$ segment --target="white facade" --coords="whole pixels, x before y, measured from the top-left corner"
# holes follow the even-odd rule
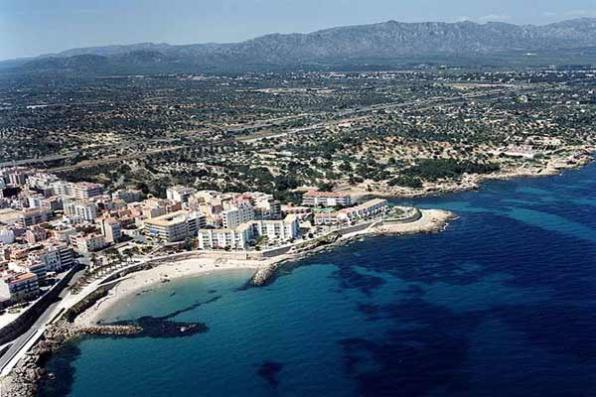
[[[76,201],[68,201],[64,203],[64,213],[71,217],[77,217],[85,220],[90,222],[97,218],[97,206],[91,202],[75,200]]]
[[[235,229],[201,229],[199,232],[199,236],[198,240],[200,249],[221,249],[225,248],[236,249],[243,249],[247,247],[249,242],[252,238],[252,231],[250,227],[239,227]]]
[[[13,231],[8,229],[1,229],[0,232],[0,243],[7,244],[12,244],[15,240],[15,236]]]
[[[352,205],[351,197],[349,194],[329,192],[309,191],[303,195],[302,205],[309,206],[323,206],[330,207],[341,206],[346,207]]]
[[[179,186],[175,186],[167,188],[166,193],[167,199],[182,203],[186,203],[189,197],[197,191],[192,188],[187,187],[178,185]]]
[[[239,226],[244,223],[248,222],[255,219],[255,213],[253,207],[248,203],[242,203],[236,207],[231,208],[222,212],[221,214],[223,227],[226,228],[233,229]]]
[[[267,237],[270,242],[276,242],[280,243],[288,241],[298,237],[299,231],[298,218],[294,215],[289,215],[283,220],[274,220],[252,221],[244,223],[233,229],[228,228],[218,229],[203,229],[199,231],[199,249],[220,249],[224,248],[237,249],[244,249],[248,248],[250,242],[262,236]]]
[[[150,237],[169,242],[181,241],[189,237],[196,237],[199,229],[204,223],[205,220],[201,213],[186,211],[182,210],[145,221],[145,233]]]

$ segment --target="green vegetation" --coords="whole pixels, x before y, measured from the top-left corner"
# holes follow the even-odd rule
[[[403,171],[405,182],[415,183],[416,179],[418,178],[430,181],[434,181],[447,178],[452,179],[458,179],[463,173],[474,174],[484,174],[494,172],[499,170],[499,165],[494,163],[483,163],[468,161],[459,161],[455,159],[424,159],[414,166]]]

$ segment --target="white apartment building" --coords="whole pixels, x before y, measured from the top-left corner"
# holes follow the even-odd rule
[[[186,203],[191,195],[192,195],[197,191],[193,188],[191,188],[184,186],[178,185],[171,187],[167,188],[166,193],[167,199],[175,201],[181,203]]]
[[[105,248],[107,244],[103,235],[99,234],[93,234],[85,235],[79,234],[70,237],[70,241],[72,246],[75,251],[83,254],[87,254],[101,249]]]
[[[63,181],[57,181],[52,184],[53,194],[80,199],[88,199],[94,197],[103,195],[103,186],[99,184],[87,182],[72,183]]]
[[[252,226],[248,223],[238,227],[235,229],[229,229],[225,228],[221,229],[200,229],[198,237],[199,249],[222,249],[226,248],[235,249],[245,249],[252,238]]]
[[[205,217],[199,213],[182,210],[146,220],[144,229],[147,236],[159,239],[163,241],[172,242],[180,241],[190,237],[196,237],[199,228],[204,226],[205,222]]]
[[[233,229],[239,226],[244,223],[248,222],[255,219],[255,213],[254,209],[250,203],[246,202],[241,202],[238,206],[225,210],[221,214],[223,228]]]
[[[78,183],[74,183],[72,187],[72,192],[74,197],[80,199],[88,199],[94,197],[103,195],[103,186],[99,184],[87,182],[80,182]]]
[[[380,214],[386,211],[387,207],[387,200],[383,199],[372,199],[353,207],[341,209],[338,213],[339,220],[347,220],[352,221],[358,219],[366,218],[372,216]]]
[[[37,258],[47,266],[48,271],[59,271],[63,269],[71,267],[74,263],[74,254],[73,249],[65,244],[54,244],[56,245],[49,246],[40,252],[35,254]]]
[[[252,222],[254,230],[255,236],[263,236],[267,237],[269,241],[275,241],[282,242],[291,240],[297,237],[299,233],[299,229],[298,218],[294,215],[288,215],[282,220],[268,220]]]
[[[71,217],[77,217],[86,221],[91,222],[97,218],[97,208],[96,204],[88,201],[78,200],[69,200],[64,203],[64,213]]]
[[[39,208],[34,208],[32,209],[25,209],[21,211],[19,219],[20,223],[24,226],[30,226],[41,223],[46,222],[50,218],[50,214],[47,210]]]
[[[105,238],[107,243],[114,243],[120,240],[122,236],[121,223],[114,219],[106,219],[102,218],[100,222],[100,228]]]
[[[352,200],[350,194],[332,192],[310,191],[303,195],[302,205],[307,206],[319,206],[332,207],[339,206],[346,207],[352,205]]]
[[[198,240],[200,249],[222,249],[226,248],[235,249],[247,249],[250,242],[261,236],[266,236],[269,241],[282,243],[298,237],[299,233],[299,226],[297,217],[294,215],[289,215],[283,220],[276,220],[250,221],[242,224],[235,228],[207,229],[203,229],[199,230],[199,238]]]

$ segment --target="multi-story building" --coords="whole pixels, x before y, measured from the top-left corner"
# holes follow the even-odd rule
[[[138,202],[142,197],[142,191],[137,189],[120,189],[112,194],[112,199],[117,200],[122,200],[126,203]]]
[[[4,278],[4,280],[8,285],[12,303],[36,298],[40,292],[38,277],[34,273],[28,272],[21,273],[11,273]]]
[[[72,184],[72,193],[75,198],[84,200],[89,199],[93,197],[100,196],[103,194],[103,186],[99,184],[95,183],[85,182],[81,182]]]
[[[30,244],[34,244],[37,242],[42,241],[48,238],[48,235],[47,230],[42,227],[35,225],[33,226],[28,228],[28,229],[25,234],[25,240]]]
[[[289,241],[299,236],[299,229],[298,220],[295,215],[289,215],[283,220],[273,220],[251,221],[244,223],[233,229],[228,228],[214,229],[203,229],[199,230],[199,249],[247,249],[251,242],[262,236],[267,237],[270,242],[282,242]]]
[[[52,187],[54,194],[62,196],[70,197],[78,199],[86,200],[103,194],[103,186],[99,184],[87,182],[83,182],[73,183],[62,181],[57,181],[52,184]]]
[[[373,199],[365,202],[356,206],[339,210],[339,216],[340,220],[346,220],[353,221],[355,220],[369,217],[383,213],[387,210],[387,201],[383,199]]]
[[[50,214],[47,210],[40,208],[33,209],[26,209],[22,210],[20,216],[19,221],[22,225],[26,227],[45,222],[50,218]]]
[[[53,193],[58,196],[73,197],[72,184],[68,182],[60,180],[55,182],[51,184],[53,192]]]
[[[294,215],[288,215],[282,220],[268,220],[251,222],[253,226],[254,235],[259,237],[262,236],[267,237],[269,241],[275,241],[282,242],[294,239],[299,235],[299,229],[298,218]]]
[[[188,202],[189,197],[196,192],[196,189],[179,185],[167,188],[166,195],[167,199],[180,203],[184,203]]]
[[[199,249],[223,249],[227,248],[232,249],[244,249],[248,247],[248,245],[252,238],[252,225],[246,223],[234,229],[223,228],[217,229],[203,229],[199,230],[198,241]]]
[[[72,248],[66,244],[53,242],[43,247],[43,249],[30,255],[29,258],[36,259],[42,262],[46,265],[48,271],[52,271],[54,272],[69,268],[74,264],[74,253]]]
[[[114,219],[110,218],[104,218],[99,221],[101,231],[105,238],[106,242],[110,243],[114,243],[120,240],[122,236],[122,230],[120,222]]]
[[[248,202],[241,202],[235,207],[225,210],[221,214],[222,224],[224,228],[233,229],[237,227],[242,224],[255,219],[255,212],[253,206]]]
[[[40,208],[42,207],[42,203],[44,199],[44,196],[40,194],[29,194],[27,197],[28,204],[29,208]]]
[[[4,180],[8,182],[8,184],[14,186],[14,187],[23,186],[26,184],[28,176],[32,173],[29,169],[21,167],[15,167],[7,170]]]
[[[97,217],[97,205],[92,202],[81,200],[68,200],[64,202],[64,213],[70,217],[79,218],[89,222],[94,221]]]
[[[148,219],[159,217],[169,213],[176,212],[182,209],[181,203],[168,200],[161,199],[155,198],[150,198],[143,201],[140,208],[142,217]]]
[[[11,303],[11,296],[10,289],[8,284],[5,280],[1,279],[0,280],[0,308],[4,308],[9,306]]]
[[[257,201],[255,208],[255,219],[268,220],[278,220],[282,218],[281,202],[270,197],[269,199]]]
[[[183,240],[189,237],[196,237],[200,227],[204,226],[206,218],[199,213],[182,210],[153,218],[145,221],[145,232],[147,236],[169,242],[174,242]]]
[[[46,264],[35,256],[32,256],[27,259],[23,261],[9,263],[9,270],[18,273],[27,273],[27,272],[35,274],[37,277],[37,281],[41,282],[45,280],[48,269]]]
[[[70,237],[70,241],[72,246],[75,251],[84,254],[88,254],[92,252],[97,251],[106,247],[107,245],[104,236],[101,234],[94,233],[85,235],[83,234],[78,234]]]
[[[314,225],[330,225],[338,223],[338,211],[336,211],[331,208],[325,208],[314,212]]]
[[[39,191],[50,192],[52,189],[52,185],[59,180],[58,177],[53,174],[51,174],[38,172],[31,175],[27,178],[27,185],[34,189]]]
[[[15,236],[14,232],[10,229],[6,228],[2,228],[1,230],[0,228],[0,244],[7,244],[5,245],[12,244],[15,240]]]
[[[319,206],[330,207],[334,207],[339,206],[346,207],[352,205],[352,200],[349,194],[333,192],[309,191],[303,195],[302,205],[314,207]]]
[[[387,209],[387,201],[383,199],[372,199],[356,206],[342,209],[338,211],[334,211],[328,208],[315,211],[314,218],[314,223],[317,225],[329,225],[341,223],[352,222],[380,214],[384,213]]]
[[[62,197],[58,196],[52,196],[50,197],[44,198],[41,202],[41,208],[45,209],[48,211],[52,212],[63,209]]]

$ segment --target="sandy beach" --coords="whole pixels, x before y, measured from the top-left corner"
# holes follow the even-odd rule
[[[256,271],[260,266],[267,266],[272,260],[235,260],[223,258],[195,258],[159,265],[150,269],[133,273],[127,276],[113,288],[109,292],[105,298],[99,300],[90,308],[77,317],[75,321],[76,326],[84,327],[94,325],[101,319],[104,313],[118,301],[126,297],[130,297],[141,291],[153,288],[165,281],[188,277],[194,277],[219,271],[237,269],[252,269]]]
[[[300,259],[305,253],[300,254],[291,253],[259,260],[232,259],[222,257],[216,258],[202,257],[175,261],[165,264],[161,264],[150,269],[136,272],[125,277],[113,288],[109,292],[107,296],[99,300],[90,308],[78,316],[75,321],[75,326],[84,327],[95,325],[101,320],[106,311],[118,301],[136,294],[141,291],[157,287],[166,280],[171,280],[188,277],[194,277],[215,272],[236,269],[251,269],[256,271],[269,268],[283,261]],[[442,230],[447,224],[449,220],[455,218],[454,214],[448,211],[424,209],[420,211],[422,216],[414,222],[400,223],[390,223],[375,225],[365,229],[344,235],[339,239],[338,243],[346,242],[358,236],[381,234],[408,234],[433,232]],[[305,254],[311,254],[317,251],[316,249]]]

